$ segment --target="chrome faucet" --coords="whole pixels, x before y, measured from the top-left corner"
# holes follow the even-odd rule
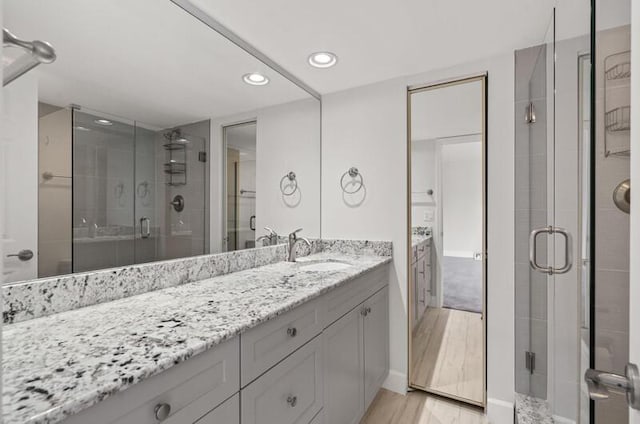
[[[272,229],[268,227],[264,227],[264,229],[268,231],[270,233],[268,235],[264,235],[259,237],[256,239],[256,243],[261,241],[268,240],[267,246],[273,246],[278,244],[278,234]]]
[[[306,238],[297,236],[298,232],[302,231],[302,227],[289,234],[288,239],[288,247],[289,251],[288,260],[290,262],[296,262],[296,246],[299,241],[302,241],[307,244],[307,246],[311,247],[311,242]]]

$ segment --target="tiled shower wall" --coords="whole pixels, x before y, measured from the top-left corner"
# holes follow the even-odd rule
[[[624,367],[629,359],[629,325],[629,244],[630,224],[629,215],[619,210],[612,201],[612,194],[615,187],[630,176],[630,162],[628,156],[605,155],[604,137],[605,139],[604,113],[616,107],[630,105],[630,79],[626,78],[607,82],[607,90],[604,86],[605,58],[610,55],[630,50],[630,26],[625,26],[597,32],[596,75],[596,191],[596,271],[595,280],[596,288],[595,311],[595,351],[596,365],[598,369],[624,374]],[[596,402],[596,423],[622,423],[628,421],[628,409],[623,395],[614,394],[608,400]],[[616,133],[617,137],[626,135],[628,144],[629,131]],[[607,102],[605,110],[605,95]]]
[[[547,275],[531,270],[528,259],[528,240],[531,230],[547,226],[547,123],[546,46],[542,45],[521,50],[515,52],[515,243],[515,339],[516,343],[515,362],[516,392],[546,399],[547,392]],[[535,353],[535,368],[531,373],[526,367],[525,356],[527,351]],[[526,109],[532,103],[536,118],[534,123],[527,123],[524,119]],[[538,262],[547,263],[546,247],[541,239],[538,252]]]

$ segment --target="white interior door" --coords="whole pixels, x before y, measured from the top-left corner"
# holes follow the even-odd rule
[[[3,273],[2,282],[18,281],[37,277],[38,217],[38,101],[37,79],[31,73],[19,78],[3,88],[2,120],[0,142],[0,207],[3,219],[1,228]],[[29,250],[32,255],[30,259]]]

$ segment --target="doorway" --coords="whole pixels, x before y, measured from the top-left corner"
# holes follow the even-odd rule
[[[225,187],[226,193],[225,197],[226,205],[225,209],[226,215],[225,226],[226,224],[225,238],[226,246],[225,251],[232,251],[255,247],[256,197],[256,155],[257,121],[250,121],[223,127],[225,150],[226,182]]]
[[[408,192],[409,306],[409,387],[484,407],[486,390],[485,349],[486,203],[486,74],[408,88],[408,151],[409,187]]]

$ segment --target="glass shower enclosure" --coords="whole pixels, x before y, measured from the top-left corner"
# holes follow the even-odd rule
[[[73,109],[72,152],[72,271],[77,272],[204,254],[208,246],[207,203],[208,172],[207,159],[209,132],[209,121],[162,129],[151,127],[138,122],[83,109]]]
[[[630,36],[628,0],[616,0],[604,6],[597,0],[593,16],[586,2],[583,10],[566,13],[558,2],[543,44],[515,52],[515,288],[516,390],[517,394],[546,402],[557,422],[602,423],[628,423],[628,407],[623,394],[610,392],[605,400],[592,401],[584,376],[587,369],[594,369],[623,375],[629,358],[628,298],[629,294],[629,170]]]

